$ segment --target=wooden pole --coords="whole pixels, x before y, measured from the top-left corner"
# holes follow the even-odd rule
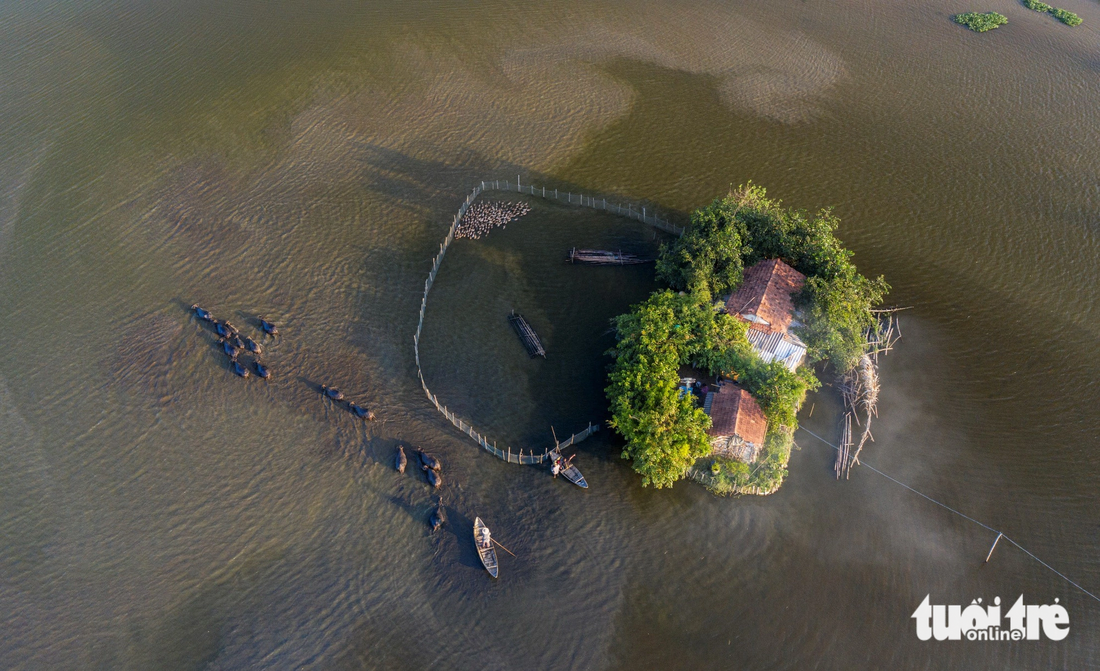
[[[1003,535],[1003,533],[999,532],[997,537],[994,542],[986,558],[984,563],[988,563],[995,548],[1000,539]]]
[[[494,539],[490,537],[490,540],[502,549],[503,549],[507,552],[514,557],[516,557],[516,555],[509,550],[504,546]]]

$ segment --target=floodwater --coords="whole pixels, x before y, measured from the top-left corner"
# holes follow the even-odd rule
[[[1100,668],[1100,604],[1003,541],[983,567],[993,534],[862,468],[840,484],[832,478],[830,448],[801,431],[786,485],[771,498],[718,499],[688,481],[662,492],[642,488],[608,429],[578,446],[588,491],[494,459],[452,428],[426,401],[416,378],[411,341],[429,262],[462,198],[482,179],[514,179],[645,203],[673,219],[750,179],[794,207],[834,207],[861,268],[892,283],[905,337],[882,364],[884,388],[868,463],[1010,536],[1093,593],[1100,589],[1100,326],[1100,186],[1100,6],[1088,0],[1061,0],[1085,22],[1073,29],[1007,0],[987,6],[1009,16],[1008,26],[980,36],[951,24],[952,2],[491,2],[43,2],[0,6],[0,609],[4,612],[2,668],[544,668]],[[441,400],[501,445],[534,450],[606,417],[601,391],[610,318],[654,288],[649,268],[575,268],[563,262],[569,246],[598,245],[651,254],[661,239],[650,228],[610,215],[532,199],[533,213],[481,240],[454,243],[430,297],[422,346],[425,377]],[[934,603],[965,605],[980,597],[1066,605],[1072,628],[1064,642],[919,642],[910,615],[928,593]],[[283,336],[266,344],[271,381],[235,379],[210,334],[185,309],[196,301],[252,333],[257,314],[278,321]],[[427,447],[443,459],[448,526],[433,537],[426,528],[434,496],[417,471],[398,476],[390,464],[398,443]],[[508,547],[496,582],[480,568],[470,537],[475,515]],[[827,387],[807,400],[802,424],[828,439],[837,436],[837,398]],[[528,360],[505,321],[511,308],[525,314],[547,342],[548,360]],[[380,420],[367,426],[317,395],[323,381],[376,410]]]

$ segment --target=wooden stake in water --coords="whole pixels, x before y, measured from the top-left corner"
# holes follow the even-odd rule
[[[1003,535],[1003,533],[999,532],[997,537],[994,542],[986,558],[984,563],[988,563],[995,548],[1000,539]]]

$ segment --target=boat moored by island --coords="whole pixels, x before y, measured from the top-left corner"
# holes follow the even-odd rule
[[[553,463],[560,461],[568,465],[559,473],[568,481],[582,488],[588,488],[588,484],[578,468],[570,463],[564,461],[558,447],[557,446],[548,453]]]
[[[630,265],[650,263],[654,260],[640,257],[634,254],[625,253],[621,251],[582,249],[572,248],[567,257],[570,263],[577,263],[593,265]]]
[[[481,561],[486,569],[493,578],[498,578],[498,566],[497,555],[491,541],[487,547],[483,546],[483,529],[488,529],[480,517],[475,517],[473,532],[476,547]]]

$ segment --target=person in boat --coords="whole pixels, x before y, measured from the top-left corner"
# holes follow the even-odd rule
[[[552,465],[551,470],[553,477],[556,479],[562,470],[561,467],[560,459],[555,459]]]
[[[481,529],[481,547],[487,549],[491,548],[491,535],[489,529],[484,526]]]

